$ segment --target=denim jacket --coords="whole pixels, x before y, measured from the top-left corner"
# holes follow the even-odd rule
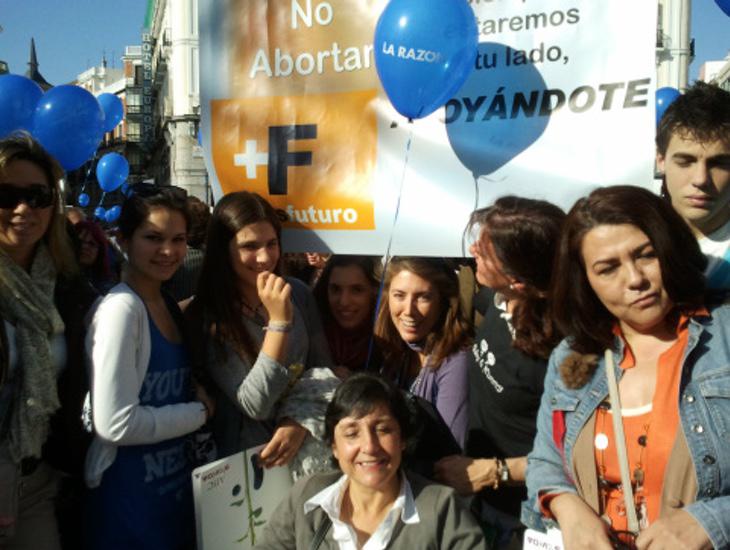
[[[683,507],[703,526],[715,548],[730,547],[730,306],[723,305],[712,310],[710,316],[690,318],[688,343],[682,361],[682,373],[679,396],[679,410],[681,425],[691,456],[697,480],[696,501]],[[531,528],[542,529],[550,522],[541,516],[538,499],[540,493],[578,493],[571,479],[574,446],[578,435],[597,407],[608,395],[604,361],[602,356],[591,380],[580,389],[568,389],[559,376],[559,366],[572,349],[565,339],[551,354],[538,419],[538,431],[532,452],[528,456],[527,480],[528,499],[523,505],[522,521]],[[558,449],[554,440],[562,434],[554,434],[553,418],[555,414],[564,416],[563,450]],[[617,358],[615,369],[618,379],[622,374],[618,358],[623,357],[623,341],[617,337],[613,352]]]

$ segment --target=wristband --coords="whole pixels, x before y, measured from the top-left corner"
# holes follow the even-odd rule
[[[285,333],[291,331],[293,325],[293,321],[269,321],[268,325],[264,326],[263,329],[265,331]]]

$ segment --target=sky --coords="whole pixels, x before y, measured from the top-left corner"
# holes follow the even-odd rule
[[[140,44],[142,27],[144,23],[147,0],[0,0],[0,59],[7,62],[12,73],[24,74],[27,69],[31,37],[35,37],[40,73],[52,84],[68,83],[88,68],[99,65],[105,53],[110,67],[121,67],[121,57],[125,46]],[[700,66],[704,61],[724,59],[730,49],[730,18],[718,8],[713,0],[692,0],[691,36],[695,39],[695,59],[690,68],[690,82],[697,78]]]

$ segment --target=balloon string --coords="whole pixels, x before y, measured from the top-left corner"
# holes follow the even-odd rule
[[[106,192],[103,192],[99,202],[98,206],[102,206],[104,199],[106,195]]]
[[[397,223],[401,203],[402,195],[409,158],[413,135],[413,126],[411,125],[408,139],[405,148],[404,161],[399,189],[393,222],[383,263],[382,273],[373,317],[373,330],[369,341],[367,358],[365,370],[369,370],[374,344],[374,332],[375,324],[383,295],[385,275],[387,268],[391,258],[390,253]],[[413,121],[409,119],[409,124]]]
[[[473,210],[475,211],[478,209],[479,201],[479,193],[478,178],[475,173],[474,175],[475,193],[475,199],[474,206]]]

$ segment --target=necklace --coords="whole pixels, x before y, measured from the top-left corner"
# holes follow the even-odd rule
[[[610,413],[610,404],[605,401],[600,404],[597,412],[598,418],[594,444],[598,455],[597,474],[601,508],[601,513],[606,517],[610,517],[609,506],[615,506],[615,514],[624,518],[626,512],[623,497],[623,488],[620,481],[615,482],[608,479],[605,452],[609,448],[610,439],[607,434],[606,419]],[[653,418],[651,412],[641,415],[644,420],[640,423],[641,429],[638,436],[635,426],[633,432],[635,439],[634,449],[638,446],[638,453],[634,450],[634,464],[631,477],[631,484],[635,499],[634,503],[641,530],[648,526],[648,517],[644,483],[645,479],[645,452],[649,438],[649,432]]]

